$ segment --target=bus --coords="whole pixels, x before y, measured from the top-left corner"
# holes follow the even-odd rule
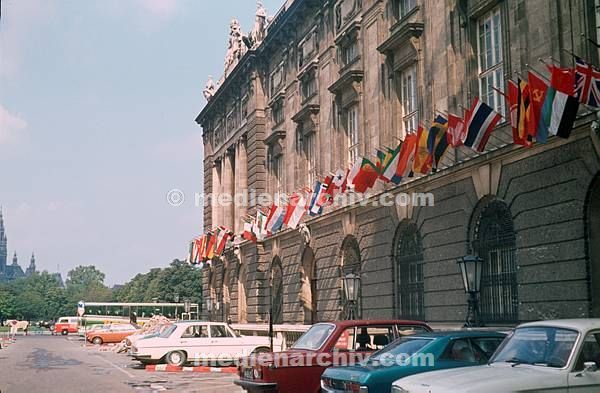
[[[127,323],[133,320],[142,325],[155,315],[161,315],[171,320],[190,320],[199,318],[199,305],[196,303],[128,303],[103,302],[85,302],[85,311],[82,317],[82,324],[88,325],[95,324],[122,323]]]

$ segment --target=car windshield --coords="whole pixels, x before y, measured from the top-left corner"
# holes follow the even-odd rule
[[[411,356],[433,341],[433,340],[428,338],[408,337],[403,337],[396,340],[389,345],[382,349],[376,352],[370,357],[370,361],[378,361],[382,355],[386,354],[386,356],[391,355],[395,357],[401,355],[407,357]]]
[[[163,338],[168,338],[174,332],[177,327],[176,325],[171,325],[165,329],[160,333],[160,337]]]
[[[521,364],[527,364],[546,367],[561,368],[565,367],[569,359],[578,336],[578,332],[573,330],[561,328],[547,327],[526,327],[516,329],[509,337],[498,351],[496,355],[492,358],[491,363],[505,362],[510,363],[514,366]]]
[[[331,334],[335,328],[335,325],[325,324],[317,324],[312,326],[309,330],[300,337],[292,347],[292,349],[297,349],[316,350],[320,348]]]

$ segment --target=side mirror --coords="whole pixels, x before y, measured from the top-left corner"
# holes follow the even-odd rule
[[[584,365],[584,372],[594,372],[598,371],[598,367],[596,363],[594,362],[585,362]]]

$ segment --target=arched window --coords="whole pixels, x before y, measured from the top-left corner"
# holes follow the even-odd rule
[[[349,274],[361,275],[361,261],[360,248],[358,242],[354,236],[347,236],[342,243],[341,254],[341,264],[342,282],[344,282],[344,277]],[[358,301],[356,305],[355,316],[359,320],[362,316],[362,284],[359,288]],[[348,299],[346,299],[345,292],[346,291],[342,290],[343,318],[347,318],[350,312]]]
[[[281,262],[279,257],[275,257],[272,263],[271,270],[271,299],[270,297],[271,305],[272,318],[274,324],[283,324],[283,272]]]
[[[515,251],[516,245],[516,240],[511,212],[506,204],[499,200],[493,200],[483,206],[475,227],[473,246],[474,251],[484,260],[482,271],[480,302],[481,312],[481,317],[484,323],[514,323],[518,321],[518,299],[517,266]]]
[[[420,234],[415,223],[409,223],[407,224],[400,224],[396,232],[394,244],[395,277],[396,289],[396,313],[398,318],[422,320],[425,320],[424,305],[423,253]]]
[[[596,318],[600,317],[600,174],[598,174],[589,190],[587,199],[586,224],[586,240],[588,245],[587,249],[588,267],[589,274],[588,278],[589,282],[590,317]]]
[[[314,253],[311,248],[307,246],[304,250],[302,255],[301,276],[301,283],[300,300],[303,307],[305,324],[313,324],[318,322],[318,309],[317,276],[316,263]]]

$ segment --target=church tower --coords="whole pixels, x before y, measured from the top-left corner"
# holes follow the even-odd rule
[[[33,252],[30,260],[30,264],[28,268],[26,270],[25,274],[28,276],[36,272],[35,256]]]
[[[0,276],[4,275],[6,271],[7,257],[7,238],[5,232],[3,217],[2,210],[0,206]]]
[[[17,253],[15,250],[12,261],[12,266],[18,266],[18,258]]]

